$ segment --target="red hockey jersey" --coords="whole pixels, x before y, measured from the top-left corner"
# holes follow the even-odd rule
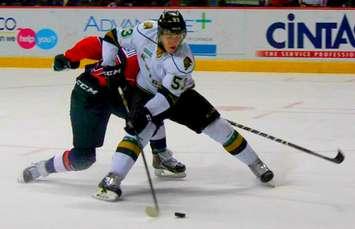
[[[100,86],[106,86],[107,84],[106,80],[102,73],[103,73],[103,69],[100,60],[102,59],[102,39],[97,36],[89,36],[80,40],[71,48],[67,50],[64,54],[67,59],[72,62],[77,62],[86,59],[96,60],[100,62],[98,62],[90,67],[90,74],[94,77],[98,79]],[[132,86],[136,86],[136,79],[139,69],[137,54],[133,51],[126,52],[123,48],[123,53],[125,54],[126,60],[126,64],[124,68],[124,76],[128,83]],[[116,61],[117,65],[121,63],[120,59],[117,55]]]

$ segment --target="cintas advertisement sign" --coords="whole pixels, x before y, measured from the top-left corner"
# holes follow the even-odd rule
[[[265,29],[265,33],[264,38],[267,45],[266,49],[257,50],[255,56],[269,58],[321,58],[351,58],[355,58],[355,24],[352,12],[334,13],[328,13],[324,10],[323,15],[319,15],[315,17],[310,16],[313,12],[309,11],[301,12],[289,12],[285,18],[271,22]]]

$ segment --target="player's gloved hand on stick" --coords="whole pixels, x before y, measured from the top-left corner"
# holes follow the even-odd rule
[[[125,128],[127,132],[128,133],[132,135],[138,134],[142,131],[143,131],[149,122],[153,122],[156,126],[158,128],[162,124],[162,120],[156,117],[152,116],[149,110],[145,107],[143,107],[128,115],[128,118],[126,128]]]
[[[79,67],[80,63],[81,62],[72,62],[65,57],[64,54],[59,54],[55,56],[53,66],[54,71],[61,71],[67,69],[75,69]]]

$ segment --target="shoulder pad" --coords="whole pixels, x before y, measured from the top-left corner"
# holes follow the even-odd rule
[[[154,25],[154,22],[152,21],[144,21],[143,24],[143,29],[147,30],[148,29],[152,29]]]
[[[157,22],[148,20],[143,22],[139,24],[138,25],[138,30],[142,33],[147,33],[151,31],[152,31],[156,32],[157,26]]]
[[[141,23],[137,26],[137,29],[138,33],[147,39],[152,41],[155,43],[156,43],[155,41],[157,34],[157,22],[148,20]]]
[[[117,28],[114,29],[106,33],[103,39],[104,40],[108,42],[117,46],[119,46],[119,44],[117,34],[118,33]]]

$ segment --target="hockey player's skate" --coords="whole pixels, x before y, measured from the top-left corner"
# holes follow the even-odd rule
[[[39,178],[48,176],[49,174],[46,169],[45,165],[46,161],[41,161],[39,162],[33,163],[32,165],[24,169],[22,173],[18,179],[18,182],[22,183],[26,183],[33,182],[39,179]]]
[[[259,159],[257,159],[253,164],[249,165],[249,167],[251,170],[255,175],[255,176],[259,178],[262,183],[268,183],[273,179],[274,175],[272,171],[266,166],[266,164]],[[271,182],[270,184],[272,185]]]
[[[153,167],[155,171],[154,171],[156,176],[161,177],[179,178],[183,178],[187,176],[186,175],[185,171],[186,169],[185,165],[174,158],[172,152],[168,149],[166,149],[166,150],[158,152],[153,152]]]
[[[110,172],[109,174],[105,176],[99,184],[95,196],[94,194],[94,198],[101,200],[107,201],[111,201],[111,202],[119,200],[120,197],[122,192],[121,191],[120,184],[122,180],[122,177],[114,173]]]

